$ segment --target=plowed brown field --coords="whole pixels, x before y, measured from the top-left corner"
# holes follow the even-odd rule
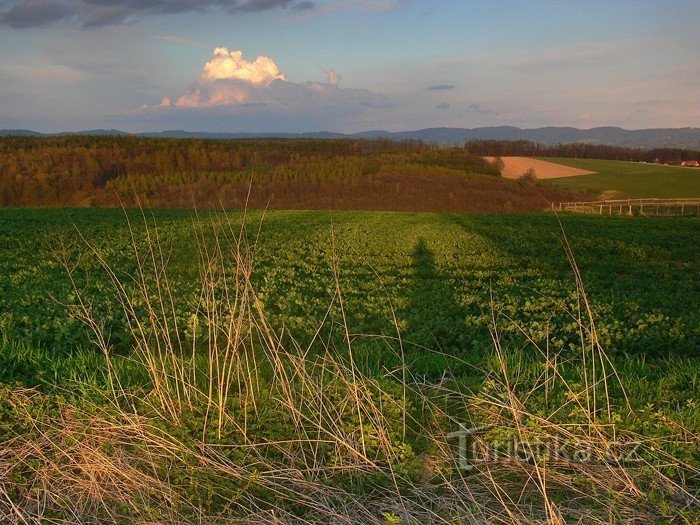
[[[502,157],[505,167],[502,171],[502,176],[507,178],[516,179],[525,174],[528,169],[534,169],[537,179],[547,179],[592,174],[597,172],[584,170],[527,157]],[[488,161],[493,161],[494,157],[485,157]]]

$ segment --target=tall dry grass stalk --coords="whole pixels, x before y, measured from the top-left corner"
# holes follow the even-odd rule
[[[321,326],[310,344],[303,346],[283,330],[274,330],[251,281],[258,226],[245,218],[237,225],[224,213],[194,220],[199,258],[199,300],[192,306],[190,336],[186,336],[168,266],[170,252],[157,225],[144,212],[142,234],[130,225],[135,272],[127,278],[116,271],[98,248],[83,240],[111,283],[133,340],[134,357],[148,373],[149,386],[137,392],[124,387],[112,363],[110,338],[78,284],[74,265],[63,259],[78,298],[74,307],[89,327],[109,366],[110,390],[102,402],[59,402],[55,410],[43,410],[44,396],[31,390],[12,390],[8,395],[13,411],[27,422],[28,431],[1,445],[0,462],[0,520],[4,523],[347,523],[510,523],[650,523],[663,517],[647,500],[646,491],[652,486],[666,494],[671,515],[698,505],[696,495],[659,467],[671,465],[689,477],[699,474],[693,467],[646,446],[643,465],[608,460],[606,454],[621,438],[614,417],[631,409],[615,405],[610,394],[611,383],[621,382],[611,361],[599,343],[592,312],[570,247],[563,236],[566,254],[571,261],[580,300],[577,312],[562,311],[580,324],[580,355],[556,353],[532,339],[530,345],[539,376],[524,388],[525,365],[502,342],[499,325],[517,322],[493,310],[492,335],[496,367],[488,374],[488,388],[476,393],[459,388],[447,376],[437,383],[421,382],[406,368],[400,332],[396,344],[387,339],[387,351],[399,352],[403,369],[373,378],[358,368],[346,324],[344,352],[323,346]],[[532,457],[525,461],[503,456],[473,464],[472,470],[461,470],[450,432],[467,419],[490,428],[473,438],[476,450],[486,450],[494,432],[525,443],[544,442],[587,443],[592,461]],[[345,317],[340,270],[335,266],[336,285],[326,318],[335,310]],[[531,406],[540,392],[566,400],[545,413]],[[571,367],[578,368],[582,382],[569,380]],[[407,436],[423,444],[419,452],[412,450]],[[560,416],[568,410],[580,415],[569,422]]]

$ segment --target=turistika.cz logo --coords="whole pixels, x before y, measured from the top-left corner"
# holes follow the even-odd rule
[[[492,425],[470,428],[460,422],[458,430],[447,434],[448,439],[457,441],[457,463],[460,469],[471,470],[480,464],[505,460],[514,460],[529,464],[538,464],[558,462],[585,463],[604,463],[609,465],[628,466],[642,461],[641,453],[642,443],[635,441],[621,441],[597,442],[553,436],[539,437],[519,437],[515,434],[507,438],[495,439],[486,439],[485,434],[496,427]]]

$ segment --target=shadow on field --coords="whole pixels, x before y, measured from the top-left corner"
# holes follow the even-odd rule
[[[452,287],[446,282],[446,278],[438,272],[433,252],[429,249],[425,239],[421,237],[416,244],[412,254],[413,278],[413,286],[409,294],[407,307],[403,315],[408,325],[406,337],[410,342],[432,349],[452,353],[459,350],[465,329],[465,314]]]

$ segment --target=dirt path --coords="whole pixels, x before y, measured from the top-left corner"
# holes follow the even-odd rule
[[[534,169],[537,179],[547,179],[592,174],[596,172],[579,169],[558,164],[526,157],[502,157],[505,167],[502,171],[502,175],[507,178],[516,179],[522,176],[530,168]],[[492,161],[495,157],[485,157],[487,160]]]

